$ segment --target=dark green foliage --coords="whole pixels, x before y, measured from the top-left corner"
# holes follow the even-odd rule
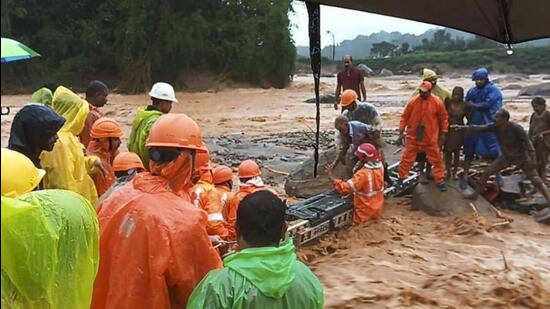
[[[92,79],[103,79],[123,91],[138,92],[148,89],[154,81],[160,80],[175,83],[189,78],[197,72],[215,74],[228,77],[233,80],[277,87],[283,87],[287,85],[294,70],[295,50],[291,37],[288,13],[291,8],[291,0],[144,0],[140,1],[128,0],[2,0],[2,35],[24,42],[44,56],[23,64],[3,65],[2,83],[17,87],[21,82],[13,79],[20,79],[38,86],[43,82],[54,81],[71,85],[81,85]]]

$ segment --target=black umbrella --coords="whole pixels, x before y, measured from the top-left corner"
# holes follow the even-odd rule
[[[319,99],[319,79],[321,64],[320,33],[320,4],[358,10],[439,25],[477,34],[504,44],[511,48],[511,44],[532,40],[550,37],[550,0],[455,0],[451,1],[431,0],[310,0],[306,2],[309,18],[310,54],[311,64],[315,82],[315,90],[317,110],[316,120],[317,124],[315,155],[315,167],[314,174],[317,174],[319,127],[320,118]],[[341,22],[345,22],[344,15]]]

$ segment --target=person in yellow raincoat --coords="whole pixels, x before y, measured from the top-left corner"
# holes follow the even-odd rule
[[[89,308],[91,303],[92,289],[99,261],[99,229],[95,212],[89,202],[81,196],[73,192],[64,190],[43,190],[31,192],[39,183],[46,171],[36,168],[30,160],[20,153],[2,148],[1,237],[1,308]]]
[[[227,238],[228,232],[224,225],[224,218],[221,211],[221,207],[217,192],[213,184],[213,177],[211,164],[208,152],[203,153],[197,153],[195,157],[195,171],[198,176],[199,177],[190,191],[191,201],[195,206],[200,208],[207,212],[208,218],[207,231],[209,235],[221,237],[223,239]]]
[[[334,187],[336,191],[343,195],[353,194],[354,213],[353,224],[358,224],[366,222],[370,220],[379,218],[382,212],[384,201],[384,168],[380,160],[380,156],[378,151],[374,145],[367,143],[362,143],[355,152],[355,155],[363,165],[353,176],[352,178],[346,181],[341,179],[337,179],[332,176],[332,170],[328,169],[328,176],[333,182]]]
[[[140,107],[133,121],[131,133],[127,145],[129,151],[138,154],[146,168],[149,169],[149,151],[145,144],[152,126],[157,120],[161,116],[170,112],[173,102],[179,102],[176,98],[174,89],[170,84],[162,82],[156,82],[149,93],[152,103],[145,107]]]
[[[80,194],[93,204],[97,201],[98,197],[94,183],[90,175],[97,172],[105,173],[105,169],[99,158],[92,156],[85,156],[83,146],[79,141],[77,136],[83,128],[89,111],[88,103],[70,90],[60,85],[54,93],[51,107],[67,121],[58,132],[59,138],[51,152],[43,152],[40,157],[42,166],[47,172],[43,183],[45,189],[66,189]]]
[[[222,266],[221,259],[212,245],[206,232],[207,214],[190,203],[189,190],[192,186],[193,160],[195,152],[205,152],[199,127],[193,120],[183,114],[168,114],[160,117],[152,127],[147,144],[150,149],[150,172],[139,173],[128,183],[116,191],[100,205],[98,213],[101,232],[101,254],[99,271],[94,286],[92,308],[97,309],[113,308],[120,309],[145,309],[184,308],[193,289],[209,271]]]

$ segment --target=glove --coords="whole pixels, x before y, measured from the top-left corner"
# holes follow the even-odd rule
[[[397,145],[400,146],[405,146],[406,138],[404,134],[402,133],[401,132],[397,140]]]

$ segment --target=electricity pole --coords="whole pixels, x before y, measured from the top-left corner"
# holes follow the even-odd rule
[[[332,47],[332,60],[335,61],[335,37],[333,33],[329,30],[327,30],[326,33],[331,35],[332,37],[333,42]]]

